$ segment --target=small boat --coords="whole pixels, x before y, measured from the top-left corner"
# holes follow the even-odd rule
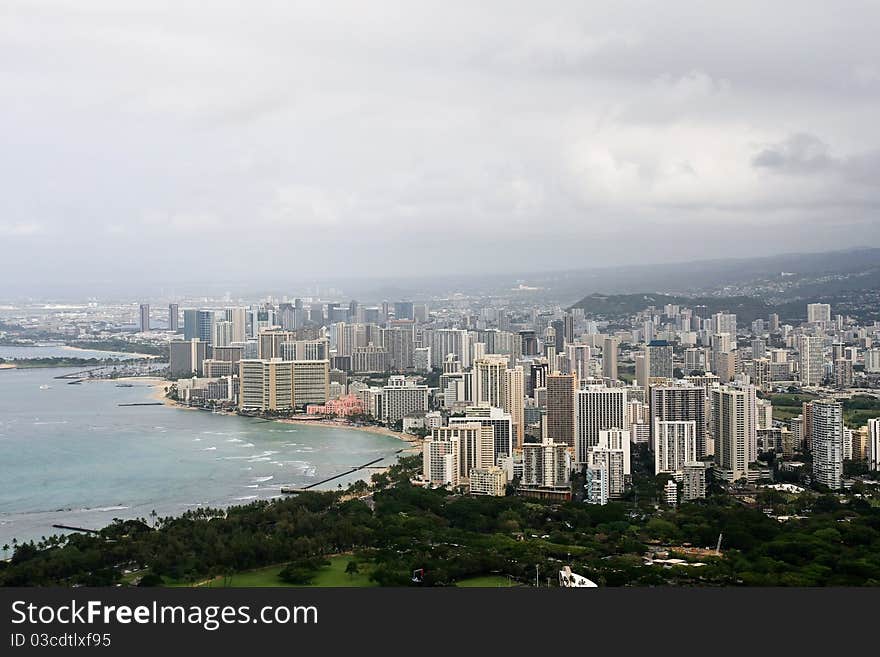
[[[39,389],[44,390],[50,389],[50,387],[48,384],[44,384],[39,386]]]
[[[120,383],[115,385],[117,386],[115,387],[128,388],[134,387],[134,384],[128,383]]]

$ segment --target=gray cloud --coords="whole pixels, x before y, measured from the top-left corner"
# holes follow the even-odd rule
[[[876,177],[880,170],[880,143],[875,114],[880,95],[880,44],[873,33],[880,11],[875,2],[856,2],[847,12],[831,11],[825,2],[740,3],[721,29],[715,8],[699,2],[554,2],[551,8],[526,2],[263,2],[245,12],[239,3],[150,2],[7,0],[0,28],[0,166],[5,191],[0,197],[0,276],[26,284],[76,272],[85,281],[107,275],[136,280],[214,278],[309,280],[332,274],[349,275],[505,271],[521,267],[548,269],[827,248],[832,233],[837,247],[880,242]]]

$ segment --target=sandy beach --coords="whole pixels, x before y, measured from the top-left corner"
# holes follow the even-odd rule
[[[318,426],[328,428],[338,428],[362,431],[393,437],[408,443],[420,443],[421,439],[417,436],[394,431],[385,427],[373,425],[357,425],[348,423],[342,420],[298,419],[280,419],[276,421],[287,424]]]

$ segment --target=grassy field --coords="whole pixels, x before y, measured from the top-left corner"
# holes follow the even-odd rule
[[[844,412],[844,422],[848,427],[857,428],[865,425],[868,419],[880,417],[880,400],[865,396],[857,396],[843,402]],[[773,403],[773,419],[786,422],[802,413],[802,403],[817,399],[817,395],[803,394],[781,394],[771,395],[767,397]]]
[[[370,564],[359,562],[360,572],[353,575],[346,574],[345,570],[352,557],[345,555],[329,557],[330,564],[322,568],[308,586],[315,587],[366,587],[377,586],[369,578]],[[293,586],[279,579],[279,573],[284,569],[284,565],[277,565],[268,567],[234,574],[228,579],[221,576],[197,585],[208,587],[286,587]]]
[[[487,575],[460,580],[454,584],[458,587],[485,588],[492,588],[516,586],[516,584],[511,582],[507,577],[499,575]]]
[[[773,403],[773,420],[786,422],[802,413],[802,403],[811,401],[817,398],[814,394],[783,394],[769,395],[767,398]]]

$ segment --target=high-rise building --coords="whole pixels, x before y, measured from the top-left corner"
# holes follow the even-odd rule
[[[628,477],[632,474],[631,463],[631,444],[632,442],[630,430],[614,429],[600,430],[599,435],[598,448],[604,448],[622,451],[624,456],[624,475]]]
[[[282,357],[282,344],[295,341],[297,336],[296,332],[273,329],[264,329],[257,334],[258,344],[258,354],[260,359],[268,360]]]
[[[493,449],[494,459],[493,463],[497,463],[502,456],[513,456],[516,440],[515,427],[511,415],[499,408],[486,405],[478,405],[466,408],[464,417],[449,417],[449,426],[475,422],[493,429],[494,443]]]
[[[405,377],[397,375],[390,377],[387,385],[382,388],[383,402],[383,411],[381,417],[384,421],[390,424],[399,421],[409,413],[428,410],[428,386],[408,382]],[[461,475],[467,477],[467,470]]]
[[[623,450],[597,446],[590,450],[587,462],[587,470],[603,470],[603,478],[607,479],[608,498],[613,499],[620,498],[626,490],[625,455]]]
[[[702,462],[694,462],[683,465],[685,466],[674,474],[673,477],[682,484],[682,501],[688,501],[705,498],[707,491],[707,478],[706,476],[707,464]]]
[[[212,341],[212,347],[222,347],[229,346],[233,341],[233,326],[231,322],[223,320],[214,323]]]
[[[184,312],[184,340],[190,340],[196,338],[207,344],[211,344],[213,337],[213,326],[215,319],[214,311],[194,309],[186,309]]]
[[[468,331],[460,329],[439,329],[431,331],[431,346],[432,367],[441,368],[448,355],[452,354],[456,356],[463,369],[468,369],[471,365],[471,358],[470,337]]]
[[[880,373],[880,348],[873,348],[865,351],[864,363],[865,367],[865,372],[872,373]]]
[[[807,323],[831,323],[831,307],[829,304],[817,303],[807,304]]]
[[[867,431],[868,437],[867,454],[869,470],[874,471],[880,470],[880,418],[868,419]]]
[[[519,484],[523,487],[557,489],[567,489],[570,484],[570,457],[567,445],[550,441],[540,443],[527,443],[523,445],[523,474]]]
[[[546,419],[547,437],[551,442],[565,444],[571,447],[575,446],[575,394],[577,390],[577,377],[573,374],[561,374],[556,372],[547,376],[546,383],[547,393],[547,410]]]
[[[240,400],[239,405],[242,409],[266,411],[289,410],[294,408],[293,374],[293,362],[279,359],[243,359],[239,362],[240,372]]]
[[[813,467],[812,471],[814,480],[834,490],[840,489],[842,485],[844,451],[843,447],[844,431],[842,403],[825,399],[812,401],[812,449]]]
[[[394,302],[394,311],[395,319],[399,320],[403,319],[410,320],[414,320],[414,303],[409,301]]]
[[[722,476],[729,481],[736,481],[748,475],[749,465],[757,456],[756,397],[754,386],[746,386],[735,388],[726,386],[711,389],[710,393],[712,404],[712,432],[715,443],[715,459]]]
[[[489,355],[475,360],[473,366],[473,381],[474,401],[478,404],[485,403],[499,408],[503,407],[504,397],[505,376],[509,360],[505,356],[495,355]]]
[[[232,342],[244,342],[247,338],[247,318],[248,316],[247,309],[242,307],[226,308],[224,314],[224,320],[232,322]]]
[[[654,427],[656,421],[693,421],[695,425],[696,451],[692,456],[691,461],[708,453],[706,435],[707,420],[706,403],[706,390],[696,385],[679,383],[670,385],[658,385],[650,387],[649,403],[650,423]]]
[[[168,330],[174,333],[177,333],[179,329],[179,305],[176,303],[170,303],[168,307]]]
[[[693,420],[675,421],[665,421],[655,417],[653,424],[655,469],[655,474],[672,473],[683,469],[687,464],[697,462],[697,452],[696,424]]]
[[[169,371],[172,378],[190,377],[201,373],[206,355],[206,343],[197,338],[190,340],[172,341],[170,345],[170,358]]]
[[[458,435],[448,433],[436,437],[432,435],[425,438],[422,451],[423,461],[423,478],[432,485],[454,488],[460,485],[460,468],[459,464],[460,444]]]
[[[382,343],[388,352],[389,361],[388,365],[391,370],[401,372],[413,369],[414,365],[414,344],[413,325],[408,326],[397,326],[382,330]]]
[[[824,360],[823,349],[824,341],[821,336],[815,336],[805,335],[800,337],[799,346],[799,354],[798,363],[800,380],[802,385],[813,386],[817,386],[821,384],[824,378]]]
[[[730,335],[732,340],[735,340],[737,333],[737,318],[736,314],[719,312],[714,314],[712,317],[712,328],[715,334],[726,334]]]
[[[458,467],[457,476],[459,482],[464,483],[468,481],[470,472],[476,469],[486,469],[495,465],[494,452],[494,429],[490,426],[484,426],[477,422],[466,422],[443,427],[434,428],[425,442],[426,449],[430,441],[444,441],[457,443],[458,449],[456,462]]]
[[[603,340],[602,363],[602,367],[603,377],[613,380],[618,380],[618,352],[620,340],[615,337],[607,337]]]
[[[505,371],[504,394],[502,407],[511,417],[514,425],[515,439],[515,447],[519,448],[523,445],[525,424],[524,411],[525,388],[524,377],[524,371],[521,365]]]
[[[139,313],[139,326],[140,332],[150,332],[150,304],[140,304]]]
[[[575,460],[579,465],[588,463],[589,450],[599,445],[600,432],[611,429],[628,430],[627,388],[621,387],[607,387],[603,385],[589,385],[577,391]]]
[[[506,492],[507,478],[507,473],[505,469],[497,466],[491,466],[487,468],[472,469],[469,474],[469,491],[471,495],[483,495],[499,497],[504,496]]]
[[[658,377],[673,378],[674,374],[673,357],[673,349],[671,344],[665,340],[656,340],[649,342],[645,350],[648,363],[648,377],[653,378]]]
[[[603,505],[607,504],[609,500],[609,476],[608,469],[602,466],[601,461],[599,467],[587,467],[585,471],[586,482],[585,485],[585,501],[590,504]]]
[[[566,352],[569,363],[570,373],[575,373],[578,377],[579,381],[583,381],[591,376],[591,365],[592,350],[589,344],[568,343],[566,347]]]

